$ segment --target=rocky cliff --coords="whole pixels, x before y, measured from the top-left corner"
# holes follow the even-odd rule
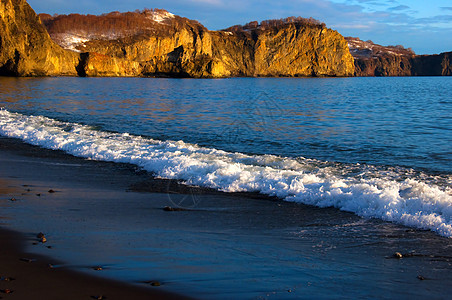
[[[271,76],[423,76],[452,75],[452,52],[435,55],[415,55],[413,51],[399,46],[382,47],[369,41],[365,42],[357,38],[344,38],[337,32],[328,28],[317,20],[291,17],[286,19],[249,23],[243,26],[237,25],[221,31],[209,31],[198,22],[174,15],[164,10],[146,10],[124,13],[114,12],[98,16],[77,14],[54,16],[43,14],[39,18],[25,0],[0,0],[0,75],[13,76],[156,76],[191,77]]]
[[[255,71],[254,75],[261,76],[349,76],[353,74],[354,70],[353,59],[348,51],[347,44],[343,37],[335,31],[327,28],[325,26],[316,24],[308,25],[296,22],[287,22],[279,26],[272,26],[266,29],[251,31],[256,37],[254,49],[254,58]]]
[[[353,59],[349,52],[346,41],[339,33],[312,19],[288,18],[283,20],[265,21],[261,23],[253,22],[254,26],[235,26],[222,31],[210,31],[196,21],[176,16],[162,10],[146,10],[139,12],[122,14],[115,12],[100,16],[73,15],[52,17],[48,15],[41,16],[53,39],[63,47],[84,53],[88,52],[90,60],[78,67],[80,73],[89,76],[148,76],[213,77],[248,76],[351,76],[354,72]],[[121,21],[126,17],[140,29],[131,32]],[[113,64],[117,68],[109,74],[108,70]],[[130,67],[121,74],[121,65]],[[97,53],[94,60],[93,53]]]
[[[447,52],[436,55],[425,55],[417,56],[412,59],[412,71],[411,75],[416,76],[452,76],[452,52]]]
[[[25,0],[0,0],[0,75],[19,76],[78,75],[75,68],[79,61],[79,56],[75,53],[64,50],[53,42],[39,18]]]
[[[346,37],[350,51],[354,58],[355,66],[355,75],[358,76],[448,76],[452,75],[452,52],[444,53],[437,55],[417,55],[410,49],[406,49],[401,46],[383,46],[375,44],[370,41],[362,41],[358,38]]]

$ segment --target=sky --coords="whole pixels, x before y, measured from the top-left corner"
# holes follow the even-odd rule
[[[80,0],[76,1],[58,0],[27,0],[36,13],[63,14],[75,13],[86,14],[100,14],[115,11],[124,12],[147,8],[158,8],[165,9],[177,15],[191,19],[197,20],[210,30],[219,30],[238,24],[245,24],[251,21],[285,18],[291,16],[312,17],[325,23],[328,27],[336,30],[344,36],[358,37],[364,40],[371,40],[375,43],[383,45],[402,45],[407,48],[411,48],[418,54],[435,54],[452,51],[452,0],[285,0],[184,0]]]

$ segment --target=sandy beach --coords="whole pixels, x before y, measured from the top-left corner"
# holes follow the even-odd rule
[[[18,140],[0,137],[0,216],[2,245],[0,259],[0,296],[4,299],[33,299],[38,295],[43,299],[181,299],[181,295],[204,299],[299,299],[315,295],[327,298],[372,297],[387,299],[403,296],[445,299],[450,291],[452,254],[451,240],[427,231],[416,230],[375,219],[366,220],[355,215],[332,208],[324,209],[280,201],[251,194],[228,194],[178,185],[174,182],[156,179],[132,165],[87,160],[25,144]],[[42,244],[37,235],[44,232],[47,242]],[[393,257],[398,251],[403,258]]]
[[[49,257],[28,253],[23,250],[24,243],[30,243],[31,241],[19,233],[1,229],[0,234],[2,245],[0,252],[0,270],[1,272],[0,291],[2,299],[103,299],[181,299],[185,297],[164,292],[153,289],[128,285],[124,283],[116,281],[103,279],[75,272],[62,268],[54,268],[51,266],[57,262]]]
[[[158,281],[140,286],[90,275],[86,273],[77,272],[65,267],[61,262],[51,257],[52,241],[48,240],[45,245],[37,235],[41,232],[37,227],[35,232],[21,233],[13,230],[0,212],[0,238],[1,242],[0,253],[0,299],[147,299],[183,299],[187,297],[158,290]],[[60,168],[71,161],[83,161],[60,153],[31,146],[14,139],[7,139],[0,137],[0,190],[1,208],[7,202],[26,201],[31,198],[44,198],[52,193],[50,186],[57,186],[75,189],[92,179],[88,174],[79,175],[78,179],[69,179],[74,184],[68,184],[68,175],[73,177],[74,173],[60,174],[51,173],[51,170],[46,170],[45,165],[60,159]],[[47,256],[29,252],[30,247],[37,247],[38,244],[49,251]],[[49,189],[29,186],[30,181],[48,183]],[[133,175],[133,167],[124,167],[122,176],[129,172]],[[105,184],[106,178],[100,178],[96,180]],[[93,271],[98,266],[92,266]]]

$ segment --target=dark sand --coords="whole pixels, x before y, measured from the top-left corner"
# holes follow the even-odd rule
[[[78,299],[181,299],[188,298],[160,290],[156,287],[139,286],[117,281],[104,279],[100,277],[78,272],[62,267],[57,267],[60,263],[50,257],[27,252],[27,246],[39,243],[37,236],[28,235],[7,229],[8,225],[3,218],[0,205],[0,274],[0,299],[56,299]],[[51,160],[55,163],[58,158],[63,163],[85,162],[80,159],[65,155],[61,152],[47,150],[24,144],[17,140],[0,137],[0,197],[3,202],[21,201],[27,197],[23,193],[31,188],[24,184],[19,188],[9,186],[12,181],[26,179],[38,179],[51,182],[58,181],[64,185],[71,181],[71,185],[76,186],[94,180],[103,184],[124,186],[125,182],[114,182],[119,179],[107,174],[105,178],[96,178],[95,174],[86,173],[79,178],[71,177],[75,174],[49,174],[47,170],[39,170],[46,165],[34,165],[32,161],[43,159]],[[125,165],[116,168],[121,179],[136,175],[133,167]],[[100,167],[96,162],[86,162],[90,167],[83,170],[94,170]],[[50,189],[37,192],[44,194],[49,193]],[[33,193],[34,198],[39,196]],[[40,233],[37,228],[36,234]]]
[[[182,298],[165,293],[170,292],[205,299],[229,299],[376,298],[380,299],[411,298],[447,299],[452,291],[452,240],[427,231],[416,230],[378,220],[368,220],[331,208],[323,209],[278,201],[257,195],[243,194],[233,195],[182,186],[175,182],[153,179],[151,175],[130,165],[91,161],[69,156],[60,151],[53,151],[27,145],[18,140],[0,137],[0,226],[7,229],[1,231],[0,275],[14,281],[0,281],[0,291],[13,290],[12,294],[0,293],[2,299],[90,299],[101,296],[107,299],[143,299]],[[42,231],[49,238],[46,244],[39,243],[36,235]],[[164,211],[165,206],[185,208],[177,211]],[[100,273],[91,268],[98,265],[106,267]],[[161,286],[150,286],[149,281],[159,280]],[[392,257],[397,251],[404,256],[400,259]],[[120,282],[97,278],[120,278]],[[22,258],[37,259],[31,262],[20,260]],[[48,268],[50,262],[56,268]]]
[[[75,299],[79,300],[84,299],[182,299],[183,297],[167,293],[154,289],[128,285],[124,283],[107,280],[98,277],[94,277],[60,268],[52,268],[51,265],[56,261],[48,257],[23,252],[25,237],[16,232],[0,229],[0,235],[1,244],[0,253],[0,299],[56,299]]]

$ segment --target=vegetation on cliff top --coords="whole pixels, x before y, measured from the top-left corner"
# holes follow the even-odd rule
[[[262,22],[254,21],[250,22],[244,25],[235,25],[228,28],[221,30],[228,32],[238,32],[245,31],[260,30],[273,29],[278,30],[290,24],[294,25],[298,28],[303,27],[307,27],[326,28],[325,24],[311,17],[309,18],[297,17],[291,16],[291,17],[279,19],[272,19],[261,21]]]
[[[207,31],[207,29],[197,21],[174,15],[163,9],[149,9],[145,9],[122,13],[116,11],[100,15],[86,15],[80,14],[58,15],[40,14],[39,16],[51,36],[62,33],[81,33],[88,34],[92,37],[110,39],[143,35],[147,35],[170,36],[188,24],[203,30]]]

